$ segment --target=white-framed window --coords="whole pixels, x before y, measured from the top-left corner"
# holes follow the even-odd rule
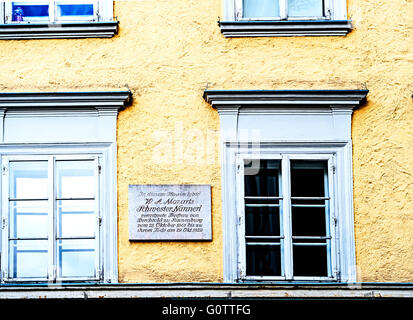
[[[287,20],[343,20],[347,19],[347,5],[346,0],[224,0],[224,20],[228,21],[233,20],[241,21],[258,20],[268,21]]]
[[[102,155],[82,155],[60,154],[58,155],[8,155],[2,157],[2,233],[2,273],[4,281],[47,281],[51,282],[62,281],[102,281],[102,253],[101,237],[102,205],[100,198],[102,187],[100,178]]]
[[[338,276],[335,223],[334,171],[335,165],[335,157],[334,153],[306,154],[292,153],[266,153],[256,157],[246,154],[238,154],[237,189],[239,207],[238,205],[239,280],[337,280]]]
[[[8,1],[3,3],[4,9],[4,22],[13,24],[20,23],[51,23],[74,22],[87,22],[112,21],[113,17],[113,1],[98,1],[76,0],[62,0],[60,1]]]

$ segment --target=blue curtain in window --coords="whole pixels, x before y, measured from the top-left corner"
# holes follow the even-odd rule
[[[243,0],[243,18],[260,18],[275,17],[279,17],[279,0]]]

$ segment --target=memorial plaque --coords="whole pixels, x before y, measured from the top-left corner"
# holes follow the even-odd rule
[[[151,241],[172,240],[212,240],[211,215],[211,185],[129,185],[129,240],[147,240]]]

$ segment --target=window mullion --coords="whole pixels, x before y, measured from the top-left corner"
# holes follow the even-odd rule
[[[288,155],[284,155],[282,159],[282,180],[283,210],[284,220],[283,218],[284,240],[284,264],[285,276],[287,280],[293,280],[293,267],[292,244],[292,238],[291,215],[291,196],[290,173],[290,161]]]
[[[56,221],[55,216],[56,206],[55,201],[56,197],[55,178],[55,157],[50,156],[48,160],[48,188],[48,226],[48,259],[49,257],[48,266],[48,281],[55,281],[57,276],[56,248]]]

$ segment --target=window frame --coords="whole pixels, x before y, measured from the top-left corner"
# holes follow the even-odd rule
[[[275,21],[282,20],[291,20],[291,21],[295,20],[299,21],[300,20],[331,20],[333,10],[332,5],[333,0],[323,0],[324,10],[325,15],[321,16],[314,16],[292,17],[288,17],[288,0],[279,0],[279,5],[280,17],[261,17],[243,18],[243,0],[235,0],[235,20],[240,21],[257,21],[261,20],[266,21],[271,20]]]
[[[238,277],[240,281],[275,281],[279,280],[298,281],[337,281],[339,273],[337,264],[338,258],[337,241],[336,229],[334,180],[335,157],[334,153],[324,153],[303,154],[297,153],[292,150],[288,152],[259,154],[259,158],[253,157],[249,154],[238,153],[236,162],[237,170],[236,184],[238,200],[237,213],[238,229],[237,231],[239,248],[238,253]],[[328,162],[327,171],[329,203],[329,207],[328,218],[329,224],[326,224],[326,232],[326,236],[331,240],[326,240],[327,258],[327,277],[304,276],[293,276],[293,242],[291,225],[291,193],[290,166],[291,160],[323,160]],[[283,245],[280,237],[281,270],[282,276],[255,276],[247,275],[246,270],[245,212],[244,179],[244,164],[245,160],[281,160],[280,185],[280,201],[280,213],[283,223],[281,227],[283,231]]]
[[[99,186],[100,190],[99,194],[114,195],[116,189],[115,168],[115,149],[112,143],[93,142],[87,143],[31,144],[16,144],[0,145],[0,155],[3,160],[4,157],[15,158],[27,157],[27,159],[38,159],[47,156],[53,156],[67,159],[71,159],[99,158]],[[100,247],[99,254],[100,268],[97,274],[99,279],[83,279],[79,277],[75,279],[59,278],[54,281],[63,283],[80,282],[114,283],[118,281],[117,256],[117,231],[116,226],[117,214],[116,216],[117,208],[116,199],[113,195],[105,197],[99,197],[98,201],[100,208],[100,216],[98,217],[100,225],[99,243]],[[2,252],[1,257],[1,282],[6,283],[47,283],[51,281],[43,279],[35,280],[9,278],[6,270],[8,267],[8,235],[5,231],[8,227],[8,212],[4,211],[5,204],[2,200],[2,212],[4,212],[1,217],[2,233],[0,239]],[[3,171],[1,177],[0,189],[3,200],[4,194],[4,173]]]

